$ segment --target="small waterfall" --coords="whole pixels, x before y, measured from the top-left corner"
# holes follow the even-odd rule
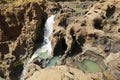
[[[46,21],[44,27],[44,35],[43,39],[44,37],[42,44],[41,42],[41,46],[36,50],[32,56],[28,61],[26,65],[25,63],[24,68],[24,69],[22,73],[21,78],[20,80],[24,80],[24,77],[26,72],[27,64],[28,64],[32,62],[34,59],[38,59],[38,58],[42,59],[46,59],[52,57],[52,49],[50,37],[52,32],[53,32],[53,25],[55,21],[54,22],[55,15],[51,15]]]
[[[49,40],[50,42],[49,38],[51,34],[53,31],[53,25],[55,21],[54,22],[55,15],[51,15],[47,20],[45,24],[44,31],[44,41]]]
[[[52,32],[53,32],[53,28],[54,20],[55,15],[51,15],[47,20],[45,23],[44,30],[44,39],[42,44],[41,47],[40,47],[36,50],[31,58],[28,62],[29,63],[33,61],[34,59],[39,58],[45,59],[49,58],[52,54],[50,53],[52,53],[51,40],[49,39]]]

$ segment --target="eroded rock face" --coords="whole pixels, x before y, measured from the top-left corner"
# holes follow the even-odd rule
[[[53,41],[54,53],[56,55],[62,55],[61,61],[62,64],[70,66],[75,67],[74,62],[77,61],[82,61],[85,59],[91,60],[98,63],[101,67],[106,73],[105,75],[107,78],[108,79],[114,80],[115,78],[116,80],[119,79],[114,76],[115,74],[116,73],[116,75],[120,74],[118,70],[117,71],[117,72],[112,72],[108,69],[113,70],[113,67],[109,67],[109,66],[105,64],[104,60],[105,60],[107,56],[111,55],[113,52],[113,55],[117,54],[117,51],[119,54],[119,49],[118,49],[120,44],[119,43],[120,38],[119,29],[120,28],[118,25],[120,24],[119,19],[120,18],[118,15],[120,14],[119,12],[119,8],[118,4],[120,4],[120,2],[118,1],[109,0],[109,2],[107,1],[102,1],[94,3],[91,3],[87,5],[83,5],[88,7],[86,8],[84,8],[77,6],[77,4],[82,4],[82,3],[72,3],[68,5],[67,6],[68,3],[67,2],[63,4],[62,9],[57,15],[56,18],[53,35]],[[77,13],[78,12],[77,8],[81,9],[82,8],[81,12]],[[77,7],[74,8],[72,5],[73,5],[76,4]],[[116,63],[119,61],[115,59]],[[85,13],[81,13],[84,11],[85,11]],[[114,68],[115,70],[113,71],[116,71],[115,67]],[[110,75],[109,77],[106,75]],[[84,1],[83,3],[86,4]]]
[[[9,79],[10,76],[12,80],[12,76],[18,76],[22,69],[22,66],[21,66],[26,58],[31,54],[33,50],[33,46],[35,42],[40,41],[42,38],[41,34],[37,34],[37,31],[35,30],[39,30],[39,32],[42,28],[42,24],[45,19],[46,15],[44,11],[44,7],[43,4],[37,3],[25,3],[25,4],[18,6],[11,6],[11,8],[7,7],[1,11],[0,16],[1,20],[0,21],[0,68],[1,74],[5,74],[1,76],[4,77],[6,77],[6,79]],[[19,70],[17,70],[17,67],[20,67]]]
[[[86,1],[81,0],[82,2],[77,1],[71,2],[48,2],[44,4],[40,3],[33,3],[35,2],[25,4],[18,6],[14,6],[11,8],[3,8],[3,9],[0,14],[0,19],[1,17],[0,24],[0,76],[5,78],[9,80],[11,77],[11,80],[16,79],[17,79],[16,76],[19,76],[23,68],[23,62],[32,54],[34,50],[33,47],[35,48],[38,43],[42,41],[43,32],[42,28],[46,19],[47,15],[49,16],[53,13],[57,12],[55,19],[54,29],[51,38],[53,50],[53,56],[60,56],[61,60],[55,65],[59,65],[61,64],[66,66],[53,67],[42,69],[38,66],[34,64],[28,64],[27,71],[28,71],[26,74],[25,79],[29,80],[33,79],[38,80],[40,79],[45,80],[59,80],[63,79],[64,80],[68,80],[72,79],[77,80],[81,79],[88,80],[93,80],[91,79],[100,80],[106,79],[111,80],[119,80],[120,70],[119,71],[120,41],[120,11],[119,13],[120,7],[120,1],[116,0],[101,0],[97,2],[95,1],[86,0]],[[86,71],[84,72],[74,68],[77,68],[75,62],[79,61],[80,62],[87,59],[93,61],[100,65],[102,72],[94,73],[90,73]],[[84,75],[80,77],[79,75]],[[14,74],[18,73],[18,75]],[[38,77],[39,74],[39,79]]]

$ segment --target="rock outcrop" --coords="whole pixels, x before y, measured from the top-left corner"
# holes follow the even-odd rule
[[[24,3],[23,5],[15,6],[5,7],[1,10],[0,15],[1,20],[0,21],[0,73],[2,77],[6,77],[6,79],[9,79],[9,77],[16,76],[18,76],[20,73],[21,72],[23,63],[28,56],[28,55],[32,54],[33,50],[33,48],[34,44],[42,39],[42,30],[43,24],[47,16],[45,12],[44,11],[44,5],[41,3],[36,3],[32,2],[34,3]],[[38,31],[41,31],[41,34],[38,33]],[[16,67],[19,67],[19,70],[17,70],[18,68]]]
[[[98,80],[102,80],[103,78],[103,77],[102,73],[95,73],[97,74],[91,73],[85,73],[79,70],[80,69],[71,68],[73,67],[64,66],[60,66],[52,67],[44,69],[41,70],[38,66],[32,64],[27,67],[31,67],[32,68],[28,70],[30,71],[26,77],[26,80],[32,80],[33,79],[38,80],[42,79],[43,80],[54,80],[52,79],[57,80],[71,80],[69,79],[74,80],[83,80],[81,79],[88,80],[94,80],[92,79]],[[31,72],[35,71],[34,72],[34,73]]]
[[[101,80],[105,79],[110,80],[119,80],[120,70],[120,10],[120,1],[118,0],[107,0],[93,1],[89,0],[71,1],[71,0],[67,2],[66,1],[62,2],[56,1],[58,2],[49,2],[49,1],[45,3],[31,2],[24,3],[21,5],[16,6],[12,5],[5,6],[1,7],[0,16],[0,72],[0,77],[4,78],[7,80],[18,80],[21,73],[23,69],[23,63],[25,63],[33,53],[40,42],[42,42],[43,32],[44,23],[47,18],[47,16],[51,15],[52,13],[56,13],[55,22],[53,29],[54,29],[51,37],[52,43],[53,53],[53,57],[55,56],[59,56],[61,61],[57,62],[56,66],[43,69],[39,66],[35,64],[29,64],[27,68],[26,73],[25,79],[28,80],[34,79],[35,80],[62,80],[60,79],[67,80]],[[89,60],[93,61],[100,65],[102,72],[92,73],[78,69],[77,68],[76,70],[77,66],[75,63],[77,61],[81,62],[85,60]],[[61,66],[61,64],[63,65],[65,66]]]

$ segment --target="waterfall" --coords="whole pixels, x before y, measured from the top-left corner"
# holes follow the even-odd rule
[[[49,39],[51,34],[53,30],[53,27],[55,15],[51,15],[47,20],[45,23],[44,28],[44,37],[43,42],[41,46],[42,47],[40,47],[36,50],[31,58],[28,62],[29,63],[33,61],[34,59],[38,58],[45,59],[49,58],[52,54],[50,53],[52,53],[51,40]]]
[[[52,57],[52,49],[50,37],[52,32],[53,32],[53,25],[55,21],[54,22],[55,15],[51,15],[46,21],[44,27],[44,33],[43,42],[42,42],[40,47],[37,49],[29,60],[25,66],[24,64],[24,69],[21,76],[21,80],[24,80],[24,76],[26,72],[27,64],[31,63],[34,59],[38,59],[38,58],[42,59],[46,59]]]
[[[55,15],[51,15],[47,20],[45,23],[44,32],[44,41],[49,40],[50,42],[49,38],[53,30],[53,27]]]

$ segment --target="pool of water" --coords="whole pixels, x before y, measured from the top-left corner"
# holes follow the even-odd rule
[[[76,65],[77,63],[78,68],[84,71],[92,72],[93,73],[97,72],[101,72],[102,70],[100,66],[98,66],[100,65],[95,62],[90,60],[85,60],[82,62],[76,61]]]
[[[58,63],[56,62],[60,60],[60,57],[56,56],[52,58],[47,65],[47,67],[55,66],[55,64]]]
[[[97,72],[101,72],[102,70],[100,66],[98,66],[100,65],[95,62],[90,60],[83,60],[82,62],[78,61],[76,61],[75,60],[74,65],[76,65],[78,69],[85,71],[92,72],[93,73]],[[58,60],[59,62],[60,58],[61,57],[56,56],[52,58],[47,65],[47,67],[55,66]]]
[[[78,66],[76,67],[84,71],[87,69],[87,66],[82,63],[78,61],[73,62],[76,63],[74,64]]]

